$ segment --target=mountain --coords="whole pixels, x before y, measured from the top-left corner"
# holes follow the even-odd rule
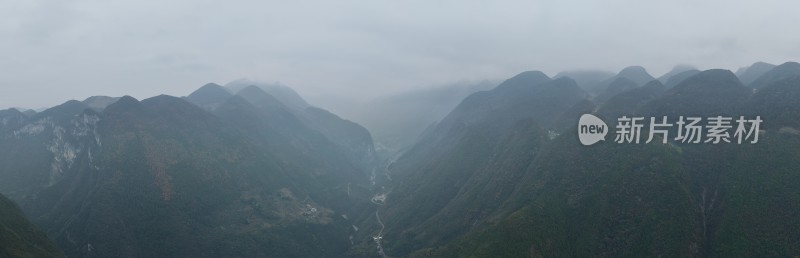
[[[762,128],[767,130],[774,131],[782,129],[791,131],[800,127],[800,100],[800,75],[789,77],[762,88],[754,94],[749,100],[745,109],[748,115],[753,116],[761,116],[766,122]]]
[[[610,119],[618,118],[624,116],[633,117],[631,116],[642,115],[637,112],[648,103],[653,100],[661,96],[667,89],[660,81],[655,80],[641,87],[629,89],[612,97],[601,106],[597,112],[602,117]]]
[[[741,68],[737,70],[735,74],[741,80],[744,85],[749,85],[764,74],[776,67],[775,65],[763,62],[756,62],[750,66]]]
[[[777,66],[762,75],[753,81],[749,86],[755,89],[760,89],[767,86],[782,80],[799,75],[800,75],[800,63],[794,62],[787,62]]]
[[[28,115],[14,108],[10,108],[12,109],[0,110],[0,131],[9,130],[13,129],[24,123],[28,120]]]
[[[47,236],[47,235],[34,225],[30,223],[16,204],[2,195],[0,195],[0,256],[5,257],[63,257],[63,254]]]
[[[677,85],[684,81],[686,79],[699,73],[701,72],[699,70],[695,70],[693,69],[694,70],[689,70],[673,75],[666,80],[666,82],[661,82],[664,84],[666,88],[672,88]]]
[[[40,113],[0,135],[0,143],[13,148],[0,150],[1,181],[0,192],[10,195],[19,202],[35,223],[42,227],[70,257],[237,256],[271,256],[278,257],[339,256],[347,251],[353,230],[347,216],[357,217],[370,210],[368,173],[349,160],[345,151],[323,134],[305,124],[278,101],[259,89],[245,90],[243,96],[230,97],[212,113],[182,99],[169,96],[158,96],[141,101],[125,96],[98,113],[81,102],[71,101]]]
[[[601,104],[620,93],[627,90],[633,89],[639,87],[639,85],[633,81],[629,79],[623,77],[619,77],[613,81],[608,85],[607,89],[593,99],[595,103]]]
[[[643,114],[655,116],[667,116],[671,117],[686,116],[701,116],[705,117],[715,115],[732,115],[736,111],[737,107],[746,101],[752,93],[752,90],[744,86],[733,73],[727,70],[717,69],[711,69],[699,73],[684,80],[674,87],[666,91],[663,95],[647,104],[643,109]]]
[[[792,171],[800,165],[794,157],[800,154],[800,138],[794,129],[800,116],[791,109],[800,104],[796,99],[800,78],[793,77],[764,86],[739,107],[739,112],[749,120],[759,116],[763,119],[758,143],[735,145],[708,145],[691,148],[683,147],[685,163],[693,177],[693,188],[700,206],[705,244],[704,253],[710,256],[787,256],[800,253],[798,234],[800,227],[800,219],[792,215],[799,211],[796,187],[800,187],[800,178]]]
[[[574,71],[565,71],[557,74],[552,78],[556,79],[564,77],[568,77],[572,79],[582,88],[587,91],[593,90],[592,88],[597,85],[601,84],[601,82],[605,81],[616,75],[608,71],[585,70],[576,70]]]
[[[83,101],[82,102],[90,108],[98,112],[100,112],[108,106],[114,103],[120,99],[119,97],[97,96],[93,96],[88,98]]]
[[[212,110],[216,109],[218,105],[226,100],[233,95],[225,88],[217,84],[213,83],[208,83],[190,94],[185,98],[190,102],[200,107],[208,110]]]
[[[612,83],[620,78],[624,78],[633,82],[638,86],[641,86],[655,79],[641,66],[630,66],[623,69],[617,74],[611,77],[601,81],[593,85],[589,85],[584,89],[589,93],[595,96],[602,94]]]
[[[308,124],[312,125],[315,128],[320,128],[320,132],[333,142],[346,151],[347,158],[363,168],[369,168],[375,165],[376,159],[376,155],[370,132],[362,126],[354,122],[340,118],[340,117],[324,109],[309,106],[305,110],[304,114]]]
[[[593,97],[568,75],[553,79],[538,71],[523,72],[490,89],[470,93],[438,121],[425,128],[416,142],[396,158],[382,163],[367,129],[322,108],[294,104],[252,84],[235,91],[211,83],[183,98],[163,95],[141,100],[125,96],[100,109],[90,101],[70,101],[30,116],[14,109],[0,111],[0,241],[0,256],[137,257],[710,257],[792,257],[800,254],[800,135],[800,75],[795,74],[796,63],[786,63],[760,76],[758,89],[745,86],[733,72],[720,69],[676,72],[664,83],[654,79],[642,85],[629,78],[643,71],[635,67],[608,82],[605,94]],[[679,116],[701,116],[704,137],[711,129],[708,117],[731,116],[731,135],[741,117],[764,120],[750,138],[739,144],[733,134],[730,143],[686,143],[675,140],[675,127],[667,131],[666,142],[616,143],[616,120],[620,116],[667,117],[673,123]],[[605,140],[586,147],[575,135],[579,117],[592,113],[608,125]],[[646,137],[650,130],[646,122],[641,134]]]
[[[582,146],[573,135],[562,135],[554,140],[528,150],[526,159],[521,160],[520,176],[504,187],[511,193],[497,209],[481,216],[489,218],[483,226],[474,224],[473,229],[463,236],[443,246],[417,250],[411,257],[541,257],[586,256],[619,257],[669,256],[688,257],[697,256],[699,237],[696,232],[698,212],[687,188],[688,172],[681,166],[680,153],[661,144],[627,145],[604,144],[588,147]],[[453,214],[453,220],[472,223],[468,214]]]
[[[511,194],[512,189],[506,187],[521,177],[531,150],[544,143],[550,132],[555,133],[562,118],[572,107],[582,103],[588,96],[573,80],[566,78],[551,80],[541,72],[525,72],[503,82],[493,90],[475,93],[466,98],[445,118],[421,138],[419,142],[388,168],[392,178],[402,178],[398,183],[387,186],[385,204],[379,212],[381,219],[385,225],[388,254],[395,256],[408,255],[411,251],[428,246],[447,243],[476,225],[486,221],[502,200]],[[361,228],[369,229],[366,225]]]
[[[363,126],[342,118],[326,110],[309,105],[295,92],[286,86],[261,84],[251,81],[239,80],[230,83],[224,87],[211,83],[205,85],[184,98],[200,107],[213,112],[233,97],[237,96],[260,108],[262,112],[270,113],[273,119],[287,119],[273,122],[281,125],[281,130],[290,131],[300,128],[316,131],[338,146],[345,153],[348,160],[359,166],[360,170],[370,170],[376,165],[377,159],[371,134]],[[239,89],[235,94],[229,93],[228,89]],[[277,96],[269,92],[278,92]],[[248,85],[240,88],[244,84]]]
[[[618,73],[615,77],[621,77],[629,79],[639,85],[643,85],[655,79],[641,66],[631,66],[625,68]]]
[[[559,130],[547,126],[548,116],[538,116],[531,102],[545,101],[532,96],[557,98],[553,95],[539,94],[523,95],[525,87],[506,87],[472,95],[391,166],[389,171],[397,181],[387,186],[385,203],[378,212],[384,225],[382,242],[389,255],[417,257],[520,257],[587,256],[628,257],[659,256],[697,257],[718,256],[791,256],[799,252],[796,237],[800,224],[797,194],[800,178],[794,171],[800,151],[800,133],[795,127],[800,119],[796,110],[800,77],[790,77],[765,87],[754,94],[731,71],[712,69],[690,76],[669,90],[658,81],[624,91],[611,98],[595,112],[600,118],[612,119],[621,115],[654,116],[683,116],[743,115],[749,118],[759,115],[765,120],[758,144],[678,144],[672,140],[667,144],[622,144],[602,142],[592,146],[582,146],[572,132],[581,112],[565,111],[561,116],[573,116],[570,128]],[[570,110],[591,111],[591,103],[584,100],[576,102]],[[540,88],[552,83],[545,81],[528,88]]]
[[[9,108],[20,112],[24,114],[24,115],[29,117],[34,115],[38,112],[32,109],[23,108],[19,107],[12,107],[14,108]]]
[[[415,143],[426,128],[442,119],[467,96],[476,92],[492,89],[497,85],[488,81],[481,81],[477,82],[460,82],[420,89],[412,89],[367,100],[359,100],[349,97],[337,101],[329,99],[326,106],[341,115],[349,118],[368,128],[374,139],[377,153],[382,156],[391,159]]]
[[[289,87],[276,83],[273,84],[260,82],[244,79],[240,79],[230,82],[224,86],[232,92],[238,92],[249,86],[255,86],[260,88],[269,94],[277,98],[284,104],[294,109],[303,109],[310,106],[299,94]]]
[[[662,84],[666,84],[673,76],[689,71],[695,70],[699,70],[693,66],[687,65],[676,65],[668,72],[658,78],[658,79]]]
[[[73,100],[41,112],[29,118],[22,118],[18,112],[4,112],[2,120],[14,122],[5,123],[5,130],[0,130],[0,144],[5,147],[0,149],[0,192],[24,206],[20,199],[30,196],[60,180],[74,163],[78,152],[84,150],[92,145],[95,139],[94,134],[94,128],[97,118],[96,112],[90,110],[83,112],[89,108],[81,102]]]

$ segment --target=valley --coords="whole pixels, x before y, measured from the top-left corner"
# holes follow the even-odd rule
[[[41,112],[0,111],[0,143],[9,148],[0,149],[0,192],[18,204],[27,219],[40,228],[67,257],[139,257],[143,256],[198,257],[441,257],[602,256],[615,257],[672,256],[689,257],[790,255],[798,252],[797,190],[800,178],[795,172],[800,143],[792,128],[800,128],[795,95],[800,97],[800,71],[795,63],[785,63],[763,72],[752,84],[767,85],[753,91],[731,71],[715,69],[695,72],[669,88],[639,68],[630,68],[602,80],[576,82],[568,76],[552,78],[538,71],[522,72],[491,89],[473,92],[417,138],[412,146],[398,153],[377,151],[370,130],[306,102],[288,87],[271,85],[207,84],[183,98],[163,95],[141,100],[130,97],[94,97],[81,101],[70,101]],[[671,116],[757,115],[764,118],[760,143],[743,145],[692,144],[668,138],[668,143],[626,144],[607,140],[587,147],[577,140],[577,120],[583,114],[593,114],[605,120],[609,138],[617,131],[614,119],[624,116]]]

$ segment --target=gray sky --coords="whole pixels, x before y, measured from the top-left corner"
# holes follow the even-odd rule
[[[472,0],[444,1],[267,1],[147,0],[125,1],[103,0],[0,0],[0,108],[15,106],[38,108],[95,95],[131,95],[140,99],[160,94],[183,96],[207,82],[225,83],[240,77],[285,84],[312,98],[325,94],[373,96],[380,94],[464,80],[503,79],[525,70],[541,70],[552,76],[560,70],[600,68],[615,71],[632,64],[644,65],[654,76],[659,76],[676,64],[690,64],[703,68],[737,68],[761,60],[777,64],[792,60],[800,60],[799,3],[795,1],[662,1],[622,0],[600,1],[476,1]]]

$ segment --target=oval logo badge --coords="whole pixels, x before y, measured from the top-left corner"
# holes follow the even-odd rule
[[[606,123],[599,118],[593,115],[589,114],[584,114],[579,118],[578,129],[578,134],[580,142],[584,145],[591,145],[596,143],[600,141],[604,141],[609,129]]]

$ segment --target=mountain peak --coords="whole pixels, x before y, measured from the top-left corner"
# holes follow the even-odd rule
[[[639,87],[637,83],[625,77],[620,76],[615,79],[610,83],[608,85],[604,91],[593,99],[594,102],[599,105],[602,104],[613,97],[627,90]]]
[[[576,83],[580,86],[585,90],[589,92],[593,92],[595,86],[602,85],[602,82],[607,80],[615,76],[615,74],[607,71],[593,70],[574,70],[572,71],[566,71],[558,73],[554,78],[568,77],[576,81]]]
[[[259,87],[254,85],[246,86],[235,95],[240,96],[255,106],[260,107],[266,107],[272,109],[276,108],[285,109],[286,107],[283,103],[276,98]]]
[[[551,81],[550,77],[540,71],[527,71],[519,74],[505,81],[496,87],[496,89],[521,88],[533,86],[539,84],[546,82]]]
[[[124,112],[133,109],[137,109],[141,107],[141,103],[136,99],[130,96],[126,95],[118,100],[114,103],[105,108],[103,112],[106,113],[111,113]]]
[[[756,80],[763,75],[776,67],[776,65],[771,64],[763,62],[756,62],[750,66],[741,68],[735,73],[737,77],[739,77],[743,84],[748,85],[752,84]]]
[[[693,71],[698,69],[697,68],[690,65],[680,64],[675,66],[671,69],[671,70],[660,77],[657,79],[663,84],[667,83],[673,76],[689,71]]]
[[[671,88],[679,84],[688,78],[697,74],[701,72],[700,71],[695,69],[692,69],[675,74],[666,79],[666,81],[662,81],[663,85],[667,88]]]
[[[149,110],[164,117],[169,117],[171,121],[182,122],[192,124],[198,121],[197,118],[210,116],[210,114],[206,112],[201,108],[193,104],[182,98],[163,94],[143,100],[140,103]]]
[[[208,83],[196,90],[186,97],[188,101],[202,107],[206,107],[224,102],[224,101],[233,95],[225,88],[217,84],[213,83]]]
[[[749,70],[754,69],[763,70],[767,71],[775,67],[776,65],[760,61],[754,63],[749,66],[739,68],[736,72],[735,75],[740,76],[745,73]]]
[[[760,62],[756,62],[749,67],[751,68],[774,68],[776,65],[764,62],[758,61]]]
[[[767,86],[785,79],[800,75],[800,63],[794,62],[787,62],[773,68],[762,75],[753,81],[749,86],[756,89],[760,89]]]
[[[68,117],[79,113],[83,111],[89,107],[82,102],[75,100],[70,100],[62,104],[48,109],[37,114],[36,113],[36,117],[46,117],[50,116],[55,117]]]
[[[250,85],[243,88],[236,93],[236,95],[240,95],[240,96],[244,95],[255,94],[259,94],[259,95],[263,94],[267,94],[264,90],[259,87],[255,85]]]
[[[279,100],[284,104],[290,107],[300,109],[304,109],[310,106],[299,94],[290,87],[278,84],[273,85],[261,86],[259,87],[269,94],[273,96]]]
[[[618,73],[617,77],[624,77],[631,80],[639,85],[643,85],[655,79],[655,78],[650,75],[646,70],[646,69],[641,66],[630,66],[623,69]]]
[[[776,67],[776,68],[785,69],[800,69],[800,63],[791,61],[782,64]]]
[[[180,98],[168,95],[162,94],[156,96],[145,99],[139,102],[145,105],[148,105],[156,103],[184,103],[184,101]]]
[[[567,77],[562,77],[554,80],[552,80],[554,84],[554,85],[558,85],[562,87],[566,87],[579,89],[580,88],[577,84],[577,83],[574,79]]]
[[[122,97],[116,102],[118,103],[123,104],[136,103],[140,103],[138,102],[140,101],[135,98],[128,95],[126,95]]]
[[[114,103],[120,99],[119,97],[99,96],[92,96],[82,101],[85,104],[90,108],[96,111],[100,112],[108,106]]]
[[[711,70],[706,70],[699,73],[686,79],[682,82],[678,84],[675,88],[682,88],[693,85],[702,84],[714,83],[715,85],[736,86],[743,86],[740,80],[736,77],[734,73],[729,70],[721,69],[709,69]]]
[[[212,82],[208,82],[210,83],[207,83],[195,91],[194,92],[210,91],[214,92],[215,91],[221,91],[228,92],[228,90],[218,84]]]
[[[278,82],[274,83],[268,83],[245,79],[241,79],[232,81],[224,86],[234,92],[238,92],[247,87],[251,86],[255,86],[272,96],[288,107],[298,110],[301,110],[311,106],[293,89]]]
[[[644,67],[640,66],[630,66],[623,68],[619,73],[619,75],[623,76],[636,75],[647,74],[649,75]]]
[[[8,109],[0,110],[0,117],[5,116],[25,116],[23,115],[25,114],[16,108],[10,108]]]

